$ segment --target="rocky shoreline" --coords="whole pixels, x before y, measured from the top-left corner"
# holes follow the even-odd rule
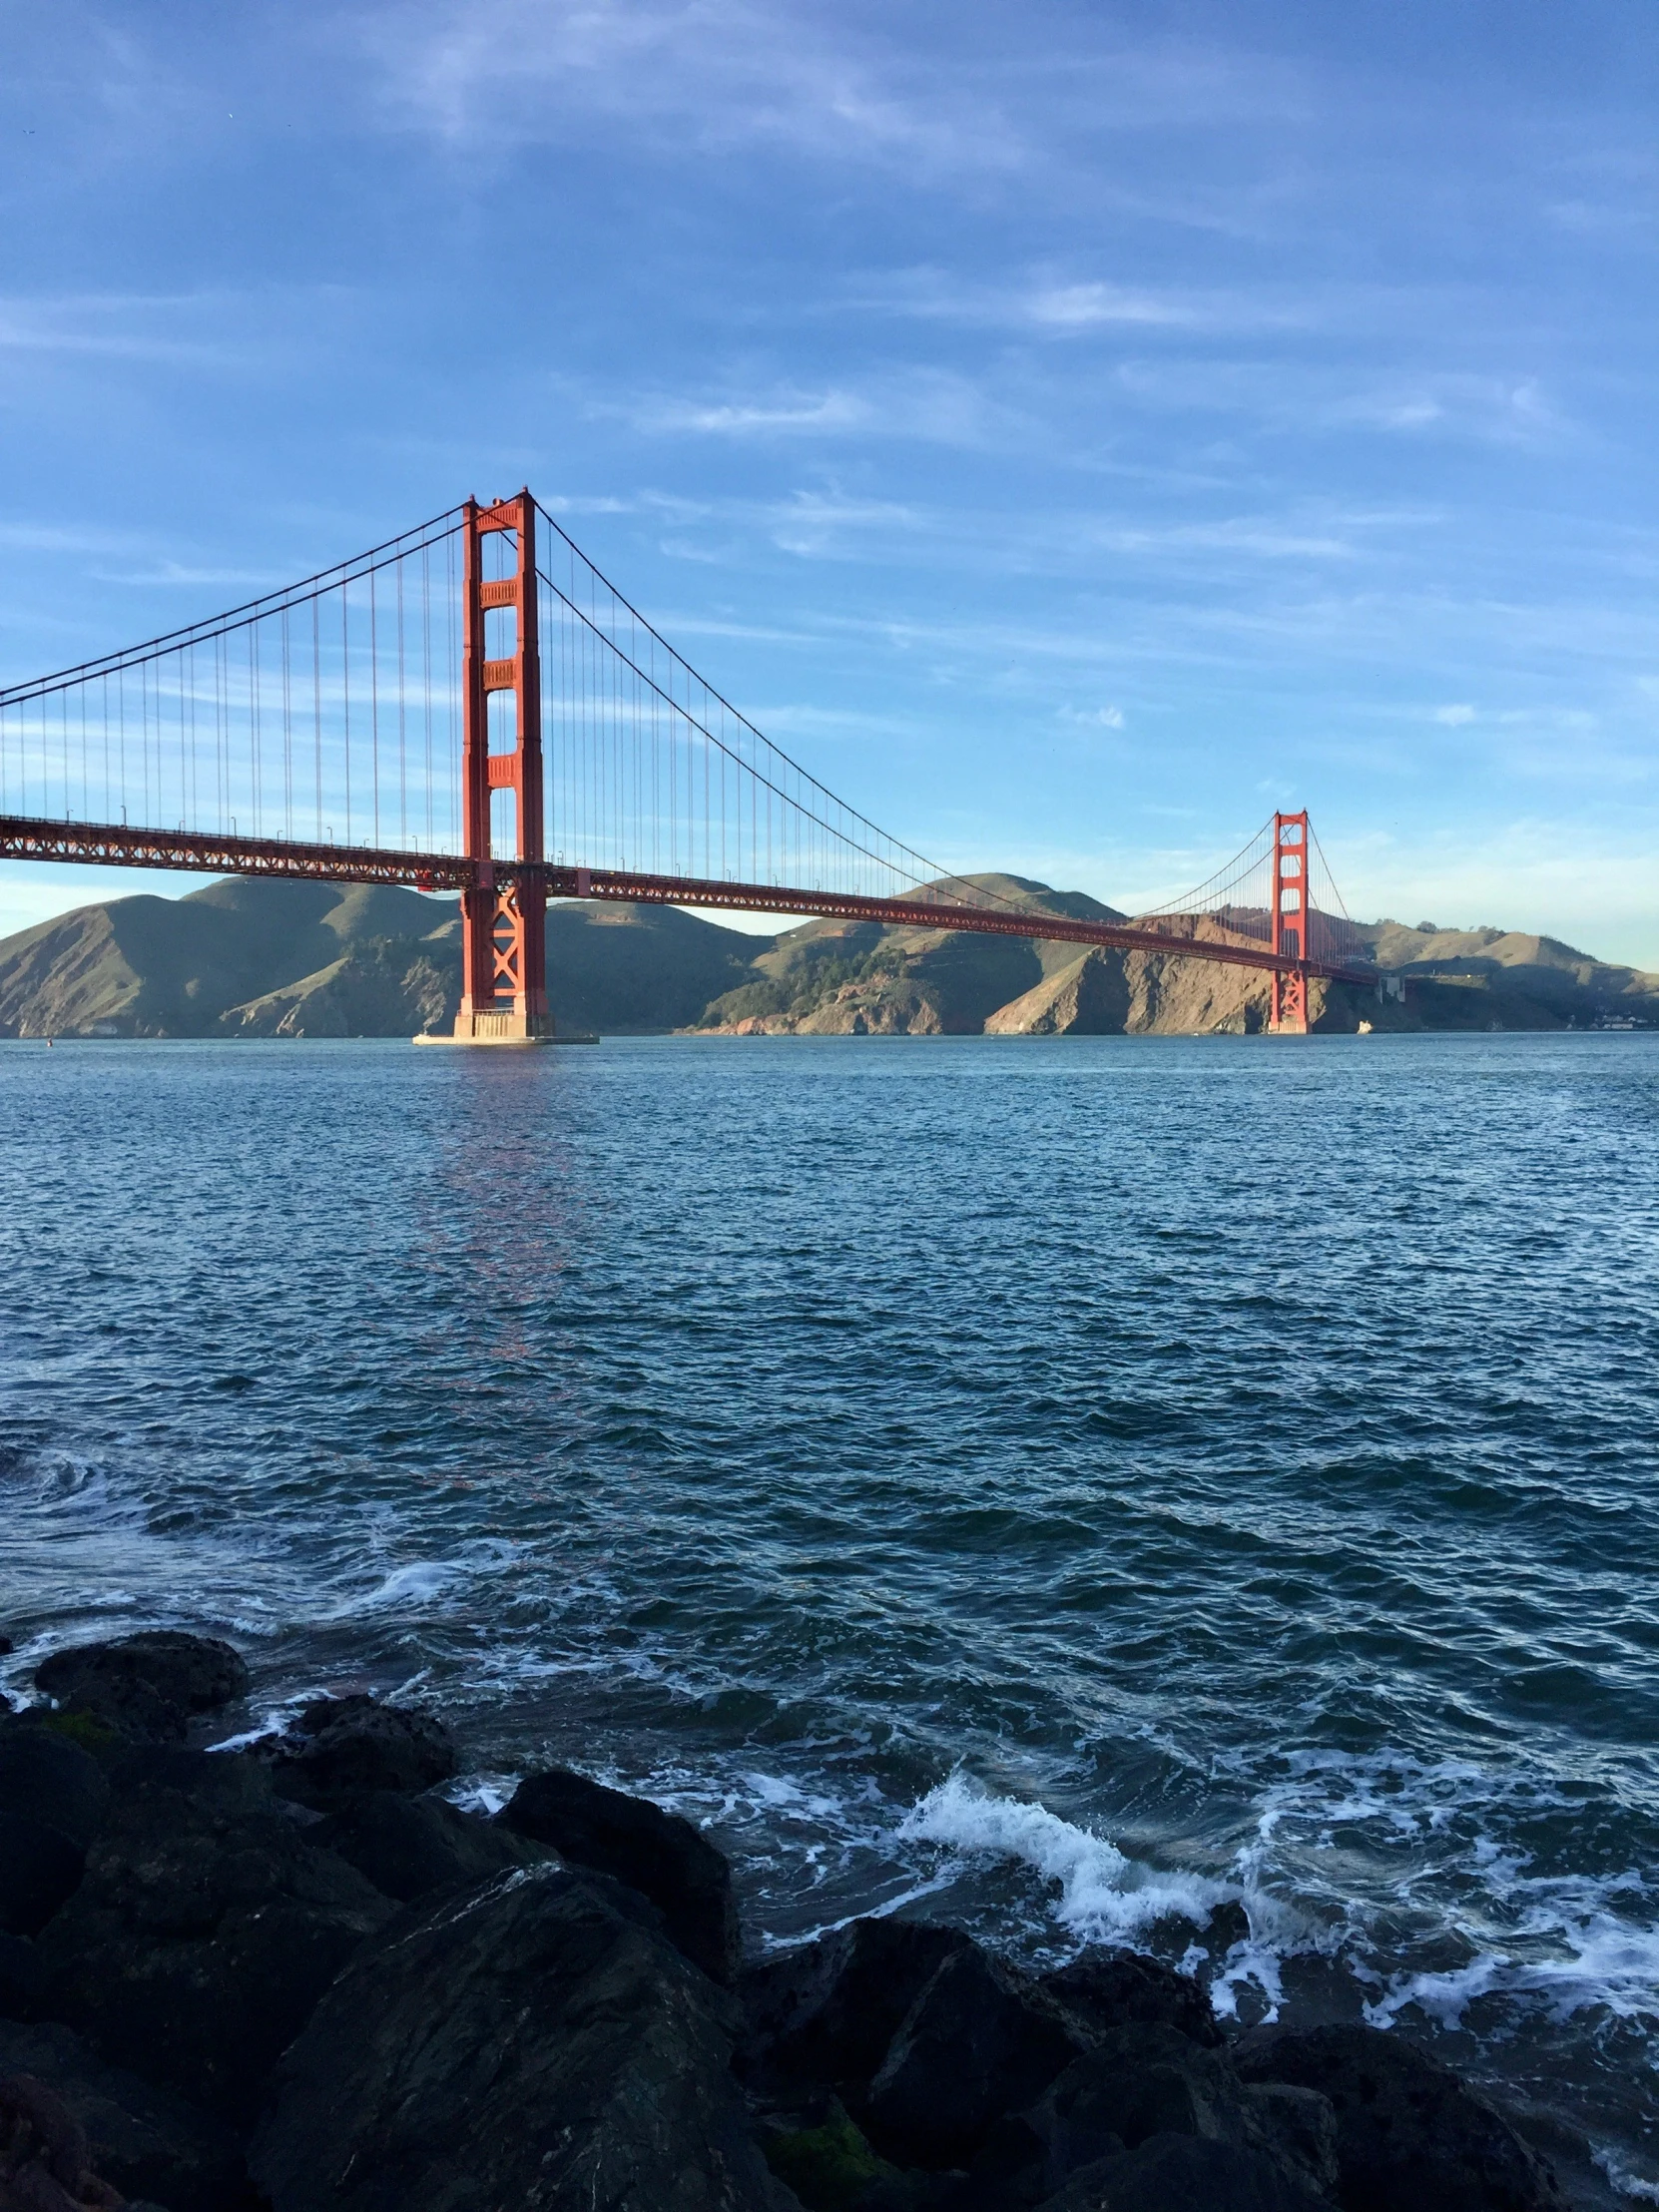
[[[747,1959],[727,1861],[690,1822],[565,1769],[530,1774],[495,1818],[461,1812],[440,1794],[459,1764],[451,1736],[431,1715],[353,1695],[316,1700],[283,1735],[230,1735],[251,1680],[242,1656],[217,1639],[165,1632],[56,1652],[34,1674],[37,1701],[0,1722],[0,2212],[159,2207],[180,2212],[1535,2212],[1615,2201],[1568,2129],[1549,2145],[1403,2037],[1350,2022],[1225,2036],[1197,1983],[1134,1953],[1093,1950],[1041,1978],[1021,1972],[949,1927],[897,1918],[858,1920],[799,1948]]]

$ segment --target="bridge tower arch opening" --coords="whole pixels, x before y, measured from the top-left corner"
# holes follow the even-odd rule
[[[484,506],[469,498],[463,512],[462,797],[464,853],[477,862],[475,885],[462,892],[463,982],[454,1035],[457,1043],[534,1044],[553,1038],[547,1000],[545,948],[546,889],[540,874],[519,872],[498,888],[494,875],[495,858],[537,863],[543,860],[543,783],[535,503],[528,490]],[[510,819],[512,852],[497,852],[495,834]]]
[[[1308,999],[1311,908],[1311,840],[1308,813],[1274,814],[1270,876],[1272,951],[1295,965],[1275,966],[1272,974],[1270,1028],[1274,1034],[1307,1034],[1309,1029]]]

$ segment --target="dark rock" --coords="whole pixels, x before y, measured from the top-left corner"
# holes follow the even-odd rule
[[[1152,2135],[1138,2147],[1076,2172],[1059,2192],[1043,2201],[1042,2212],[1329,2212],[1329,2200],[1314,2194],[1264,2152],[1224,2141],[1182,2133]]]
[[[24,1720],[0,1729],[0,1810],[27,1815],[52,1827],[84,1854],[96,1832],[109,1800],[109,1783],[97,1760],[55,1731]]]
[[[387,1897],[407,1903],[443,1887],[469,1886],[513,1867],[543,1862],[549,1855],[544,1847],[488,1821],[467,1816],[441,1800],[409,1798],[379,1790],[355,1800],[304,1830],[307,1843],[337,1853]]]
[[[1336,2024],[1304,2030],[1257,2029],[1234,2046],[1239,2070],[1248,2082],[1287,2083],[1321,2092],[1335,2106],[1342,2205],[1350,2212],[1557,2212],[1564,2200],[1552,2173],[1497,2111],[1436,2060],[1398,2034],[1355,2024]]]
[[[1202,2046],[1218,2046],[1223,2038],[1205,1990],[1193,1979],[1160,1962],[1133,1952],[1090,1950],[1063,1968],[1045,1975],[1038,1984],[1043,1993],[1062,2008],[1072,2022],[1091,2035],[1136,2023],[1171,2025]]]
[[[26,1816],[0,1811],[0,1931],[21,1936],[36,1934],[78,1887],[86,1856],[57,1831]]]
[[[461,1895],[407,1910],[355,1956],[279,2064],[271,2110],[256,2139],[251,2169],[275,2212],[447,2212],[456,2205],[533,2206],[538,2212],[762,2212],[778,2202],[728,2066],[732,2004],[672,1946],[626,1916],[586,1877],[549,1865],[514,1871]]]
[[[314,1701],[301,1710],[294,1729],[268,1749],[278,1794],[324,1811],[371,1791],[416,1795],[451,1777],[457,1769],[454,1743],[443,1723],[418,1710],[382,1704],[363,1694]]]
[[[0,1656],[10,1656],[16,1648],[12,1639],[6,1635],[0,1632]]]
[[[243,1658],[226,1642],[182,1632],[154,1631],[111,1642],[72,1647],[50,1655],[35,1672],[34,1686],[63,1709],[92,1716],[124,1737],[140,1740],[182,1740],[189,1720],[248,1694],[249,1674]]]
[[[568,1770],[555,1769],[526,1778],[498,1819],[504,1827],[552,1848],[568,1861],[603,1872],[640,1892],[661,1911],[670,1939],[713,1979],[727,1985],[735,1979],[741,1960],[741,1937],[728,1861],[693,1824],[649,1802],[615,1791]]]
[[[1245,1907],[1237,1901],[1226,1901],[1214,1908],[1199,1937],[1200,1943],[1214,1955],[1223,1955],[1238,1943],[1248,1940],[1250,1934],[1249,1918]]]
[[[44,1993],[45,1973],[36,1945],[24,1937],[0,1933],[0,2019],[25,2020],[34,2017]]]
[[[112,1807],[90,1852],[83,1886],[38,1938],[47,1981],[41,2009],[83,2032],[105,2058],[174,2089],[234,2123],[250,2117],[269,2069],[358,1942],[394,1909],[345,1861],[309,1844],[258,1764],[245,1758],[155,1747],[133,1754],[115,1770]]]
[[[1154,2140],[1182,2136],[1227,2146],[1241,2157],[1268,2162],[1295,2196],[1323,2203],[1335,2176],[1335,2119],[1327,2100],[1302,2090],[1291,2103],[1242,2083],[1225,2050],[1200,2046],[1167,2023],[1136,2023],[1110,2031],[1062,2072],[1033,2107],[1002,2122],[973,2170],[979,2180],[998,2183],[1002,2203],[1031,2206],[1070,2186],[1072,2175],[1092,2172]]]
[[[0,2074],[0,2212],[121,2212],[120,2196],[93,2172],[86,2137],[68,2109],[46,2084],[25,2073]]]
[[[1335,2201],[1341,2181],[1336,2111],[1329,2097],[1314,2089],[1279,2083],[1246,2084],[1243,2089],[1252,2136],[1320,2195]]]
[[[74,1891],[81,1879],[86,1851],[108,1797],[108,1785],[95,1758],[52,1731],[23,1721],[0,1727],[0,1931],[17,1936],[36,1934]]]
[[[1219,2140],[1244,2138],[1244,2089],[1224,2054],[1204,2049],[1167,2024],[1136,2025],[1113,2030],[1061,2074],[1029,2116],[1050,2148],[1056,2172],[1062,2175],[1107,2153],[1089,2149],[1094,2140],[1110,2137],[1131,2150],[1156,2133],[1179,2133]]]
[[[240,2144],[227,2129],[181,2099],[151,2087],[132,2073],[104,2064],[74,2032],[60,2025],[8,2026],[0,2022],[0,2076],[23,2072],[44,2081],[82,2130],[95,2171],[125,2198],[156,2198],[172,2212],[229,2212],[251,2201]]]
[[[958,1930],[921,1923],[885,1918],[858,1920],[814,1942],[792,1949],[745,1972],[739,1984],[747,2028],[738,2059],[739,2074],[764,2094],[785,2095],[802,2084],[823,2083],[860,2102],[902,2020],[929,1979],[945,1960],[973,1949],[969,1938]]]
[[[874,2184],[900,2180],[895,2170],[878,2157],[837,2100],[833,2100],[820,2125],[801,2129],[777,2129],[762,2140],[768,2166],[795,2194],[806,2212],[862,2212]]]
[[[906,2013],[869,2088],[861,2116],[875,2143],[898,2163],[938,2167],[966,2163],[998,2116],[1028,2104],[1077,2057],[1080,2044],[1059,2016],[1037,1999],[1033,1987],[971,1945],[940,1962]]]

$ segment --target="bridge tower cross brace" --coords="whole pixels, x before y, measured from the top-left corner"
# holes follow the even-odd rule
[[[545,933],[546,895],[542,882],[518,877],[501,887],[495,886],[491,825],[493,793],[509,790],[514,802],[514,856],[521,861],[543,860],[543,797],[534,502],[528,490],[485,506],[468,499],[463,520],[462,787],[465,854],[478,863],[474,885],[462,893],[463,951],[462,997],[454,1032],[457,1042],[530,1045],[553,1036],[546,991]],[[509,574],[485,579],[484,541],[495,534],[509,537],[515,554]],[[496,610],[512,614],[512,651],[489,657],[486,618]]]
[[[1311,915],[1310,840],[1308,812],[1274,815],[1271,885],[1272,889],[1272,950],[1297,962],[1297,966],[1273,969],[1270,1026],[1273,1033],[1307,1035],[1309,1023],[1307,959],[1310,953],[1308,934]]]

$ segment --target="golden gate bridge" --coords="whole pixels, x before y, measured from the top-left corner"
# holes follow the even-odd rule
[[[1279,813],[1211,879],[1157,911],[1116,922],[1040,913],[934,864],[830,792],[695,672],[590,561],[528,490],[483,505],[472,499],[357,557],[204,622],[0,691],[0,857],[395,883],[460,893],[464,963],[456,1042],[515,1044],[551,1041],[544,955],[548,899],[573,897],[860,919],[1170,953],[1267,971],[1274,1029],[1307,1031],[1310,978],[1376,983],[1305,813]]]

